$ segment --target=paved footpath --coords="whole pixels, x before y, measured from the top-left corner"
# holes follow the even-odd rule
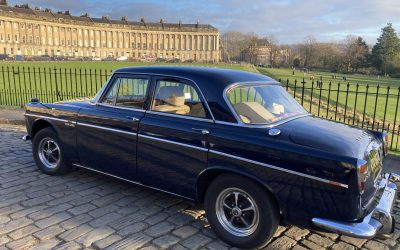
[[[162,248],[177,249],[226,249],[231,247],[219,240],[208,225],[201,208],[179,198],[159,192],[139,187],[86,171],[78,170],[61,177],[48,176],[38,172],[31,155],[31,144],[20,139],[23,133],[15,127],[0,125],[0,249],[158,249]],[[360,248],[373,250],[384,249],[399,249],[400,224],[398,223],[393,239],[383,240],[369,240],[357,239],[330,233],[319,233],[296,227],[280,226],[274,238],[265,249],[355,249]],[[396,204],[397,213],[396,218],[400,221],[400,202]]]

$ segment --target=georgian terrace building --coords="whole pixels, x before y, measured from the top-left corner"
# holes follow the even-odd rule
[[[219,62],[219,31],[211,25],[203,24],[184,24],[180,22],[176,24],[166,23],[162,20],[158,23],[148,23],[143,19],[139,22],[133,22],[124,17],[120,20],[112,20],[105,16],[101,18],[92,18],[88,15],[79,16],[72,16],[68,11],[55,13],[50,10],[31,9],[26,5],[13,7],[7,6],[6,1],[0,1],[0,54],[7,54],[11,56],[19,55],[30,57],[46,55],[51,56],[76,57],[95,57],[100,58],[125,56],[129,58],[140,60],[146,59],[151,60],[158,58],[169,60],[209,62]]]

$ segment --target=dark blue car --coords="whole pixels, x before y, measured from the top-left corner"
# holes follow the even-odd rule
[[[53,104],[43,104],[35,100],[26,106],[27,138],[32,140],[34,158],[40,170],[47,174],[56,175],[67,173],[72,166],[91,170],[139,185],[165,192],[198,202],[203,202],[209,223],[220,238],[234,246],[245,248],[261,247],[267,244],[280,223],[288,223],[302,227],[335,232],[361,238],[390,235],[394,229],[392,210],[397,190],[395,182],[399,180],[398,175],[382,173],[382,160],[387,150],[387,134],[364,130],[312,116],[285,91],[275,80],[263,75],[240,71],[194,67],[154,67],[123,68],[116,71],[93,100],[87,101],[69,101]]]

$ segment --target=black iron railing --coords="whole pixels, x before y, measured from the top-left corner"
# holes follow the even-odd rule
[[[395,85],[369,84],[315,80],[297,80],[291,81],[278,79],[288,92],[294,96],[308,111],[317,116],[360,127],[380,131],[386,131],[389,135],[389,145],[391,150],[400,151],[398,143],[400,134],[399,109],[400,87]],[[33,97],[37,97],[40,101],[50,103],[60,101],[85,97],[93,97],[111,75],[111,70],[105,69],[85,69],[30,67],[9,67],[1,66],[0,71],[0,106],[23,106]],[[254,98],[247,95],[246,98]],[[244,94],[238,97],[243,98]]]

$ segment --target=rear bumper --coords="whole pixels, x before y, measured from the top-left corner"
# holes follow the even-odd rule
[[[313,218],[312,220],[313,224],[321,228],[334,232],[359,238],[371,238],[378,235],[387,235],[393,233],[395,222],[392,213],[393,206],[397,196],[397,184],[400,180],[400,176],[392,173],[393,174],[385,174],[385,178],[382,179],[379,185],[385,190],[378,204],[374,210],[364,218],[362,222],[356,223],[343,222],[320,218]]]

